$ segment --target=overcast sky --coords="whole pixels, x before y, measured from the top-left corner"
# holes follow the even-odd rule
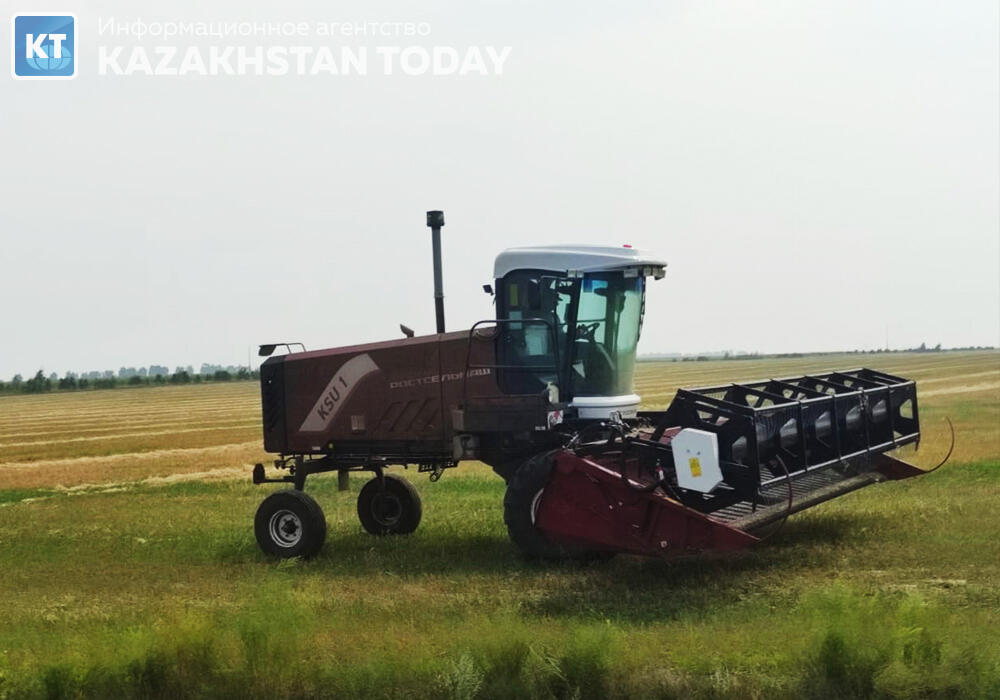
[[[481,284],[490,281],[493,257],[504,247],[549,243],[631,244],[657,252],[670,263],[666,278],[651,285],[640,352],[803,351],[881,347],[888,331],[890,345],[1000,345],[1000,153],[998,143],[998,2],[572,2],[268,3],[232,2],[173,2],[167,12],[140,12],[132,2],[56,3],[78,15],[79,75],[72,81],[15,81],[6,70],[0,80],[0,292],[2,307],[0,376],[162,364],[245,363],[251,344],[297,339],[314,348],[397,337],[400,321],[423,333],[433,330],[431,255],[424,210],[445,209],[444,262],[447,321],[454,330],[493,314]],[[97,76],[96,45],[165,43],[96,36],[101,16],[143,20],[408,21],[428,23],[429,37],[334,38],[332,44],[512,48],[501,75],[206,77]],[[5,18],[36,3],[3,1]],[[4,31],[3,54],[10,61],[10,34]],[[276,37],[258,44],[304,43]]]

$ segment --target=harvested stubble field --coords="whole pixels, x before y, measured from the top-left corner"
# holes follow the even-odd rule
[[[322,554],[311,561],[271,562],[258,553],[251,530],[253,513],[267,489],[249,484],[250,465],[265,458],[259,443],[257,386],[249,383],[0,397],[0,697],[324,696],[355,697],[1000,697],[1000,353],[985,352],[640,364],[636,387],[648,407],[665,407],[677,387],[784,375],[864,364],[918,380],[924,440],[919,453],[904,456],[927,468],[948,449],[947,415],[954,421],[958,441],[952,461],[934,474],[904,482],[878,485],[794,516],[777,537],[743,555],[662,562],[623,557],[602,564],[545,566],[524,563],[507,540],[501,513],[503,483],[482,465],[462,466],[434,484],[411,473],[424,499],[424,523],[412,537],[376,539],[362,533],[353,506],[362,475],[352,478],[351,493],[337,493],[334,476],[314,477],[309,488],[326,510],[330,533]]]

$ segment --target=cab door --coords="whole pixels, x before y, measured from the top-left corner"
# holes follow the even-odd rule
[[[579,289],[578,281],[537,270],[517,270],[498,281],[497,321],[498,329],[497,341],[498,375],[501,390],[507,394],[531,394],[545,392],[551,383],[563,390],[568,357],[568,339],[571,335]]]

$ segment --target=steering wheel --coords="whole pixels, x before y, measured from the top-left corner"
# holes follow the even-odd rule
[[[600,321],[587,324],[581,324],[577,326],[576,331],[577,340],[578,339],[588,340],[594,343],[596,330],[600,327]]]

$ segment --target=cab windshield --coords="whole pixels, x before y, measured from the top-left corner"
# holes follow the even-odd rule
[[[542,271],[519,270],[508,274],[502,282],[498,302],[498,318],[507,320],[501,324],[499,356],[502,365],[508,367],[500,372],[501,385],[507,393],[532,393],[543,390],[550,383],[558,385],[564,400],[576,396],[614,396],[632,393],[636,347],[642,319],[645,280],[642,276],[626,277],[623,272],[588,273],[581,278],[569,278]]]
[[[618,396],[632,393],[635,360],[642,316],[644,283],[644,277],[624,277],[623,272],[587,274],[583,279],[579,300],[571,359],[570,380],[574,396]]]

